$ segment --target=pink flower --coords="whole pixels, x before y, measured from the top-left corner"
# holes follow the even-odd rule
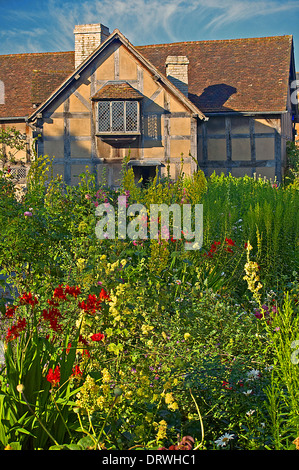
[[[99,203],[96,201],[93,202],[93,203],[95,207],[98,207]]]
[[[85,198],[89,200],[91,199],[91,198],[90,194],[85,194]]]
[[[24,216],[31,217],[33,215],[32,212],[28,211],[25,211],[24,214]]]

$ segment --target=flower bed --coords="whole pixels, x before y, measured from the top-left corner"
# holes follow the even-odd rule
[[[9,180],[4,174],[0,179],[1,202],[0,219],[3,230],[0,237],[2,271],[21,294],[12,300],[0,299],[1,321],[0,333],[5,355],[0,368],[0,448],[27,449],[166,449],[170,450],[241,449],[295,449],[299,431],[298,404],[299,379],[297,353],[299,336],[298,325],[298,221],[295,215],[299,204],[298,191],[247,178],[213,177],[206,180],[200,171],[188,180],[181,175],[177,182],[156,180],[143,189],[136,185],[131,171],[124,166],[121,187],[116,191],[96,184],[93,176],[86,171],[77,187],[66,187],[58,177],[45,184],[47,166],[37,166],[22,199],[17,200]],[[127,205],[139,202],[147,207],[153,203],[203,204],[204,218],[203,246],[201,250],[185,251],[184,238],[162,237],[162,230],[157,240],[99,240],[95,234],[96,219],[95,208],[104,203],[116,204],[120,194],[126,197]]]

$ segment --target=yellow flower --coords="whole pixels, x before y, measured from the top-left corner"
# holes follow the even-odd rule
[[[192,338],[191,334],[187,333],[185,333],[184,336],[185,341],[186,341]]]
[[[103,383],[106,383],[110,381],[111,379],[111,374],[110,376],[109,372],[107,368],[105,368],[101,371],[103,378],[102,377]]]
[[[175,411],[179,409],[178,404],[175,402],[174,402],[170,404],[169,403],[168,407],[170,410]]]
[[[158,441],[162,440],[167,437],[167,422],[164,420],[162,420],[159,422],[158,429],[156,437],[157,442]]]
[[[296,449],[297,450],[299,450],[299,437],[297,437],[293,442],[294,445],[295,443]]]
[[[154,328],[154,327],[147,324],[143,324],[141,327],[141,330],[144,335],[148,335]]]
[[[86,260],[82,258],[81,258],[77,260],[77,266],[79,270],[83,270],[86,264]]]
[[[178,409],[178,404],[176,403],[174,398],[171,392],[167,393],[166,392],[165,398],[164,396],[165,402],[170,410],[174,411]]]
[[[167,393],[166,392],[165,399],[165,403],[168,404],[172,403],[174,400],[171,392]]]

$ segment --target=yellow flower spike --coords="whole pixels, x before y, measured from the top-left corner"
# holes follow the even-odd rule
[[[167,422],[164,420],[162,420],[159,422],[158,429],[156,437],[157,442],[158,441],[162,440],[167,437]]]

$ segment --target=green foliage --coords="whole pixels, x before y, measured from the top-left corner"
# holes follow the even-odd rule
[[[238,449],[295,449],[294,441],[298,436],[298,368],[295,344],[298,339],[298,216],[298,192],[290,185],[277,187],[265,181],[212,175],[208,180],[200,170],[190,177],[183,175],[183,165],[176,181],[156,176],[144,187],[136,181],[127,159],[123,164],[121,186],[117,191],[107,187],[104,180],[97,186],[94,175],[87,170],[82,174],[78,186],[70,187],[51,175],[51,160],[44,156],[32,165],[27,191],[20,200],[15,197],[14,188],[6,169],[0,175],[0,224],[0,265],[8,280],[19,290],[14,299],[0,298],[1,323],[0,337],[5,347],[5,361],[0,368],[0,448],[71,450],[104,449],[155,449],[185,442],[183,436],[192,436],[197,449],[219,449],[219,439],[227,433],[234,437],[223,447]],[[148,207],[154,203],[203,204],[204,220],[204,244],[201,250],[185,251],[184,239],[132,240],[99,240],[95,234],[97,204],[108,202],[117,208],[117,197],[126,195],[127,205],[139,202]],[[258,298],[248,287],[245,277],[250,266],[254,268],[261,284]],[[13,326],[26,319],[26,327],[13,339]],[[23,302],[30,291],[38,303]],[[246,244],[253,246],[248,261]],[[59,382],[52,379],[59,366]],[[76,296],[70,286],[77,286]]]
[[[299,190],[299,148],[297,143],[290,141],[287,144],[287,166],[285,178],[285,183],[294,189]]]
[[[21,150],[26,149],[26,137],[19,131],[13,127],[8,129],[1,128],[0,133],[0,159],[4,168],[5,168],[8,163],[12,164],[16,163],[15,155]]]

